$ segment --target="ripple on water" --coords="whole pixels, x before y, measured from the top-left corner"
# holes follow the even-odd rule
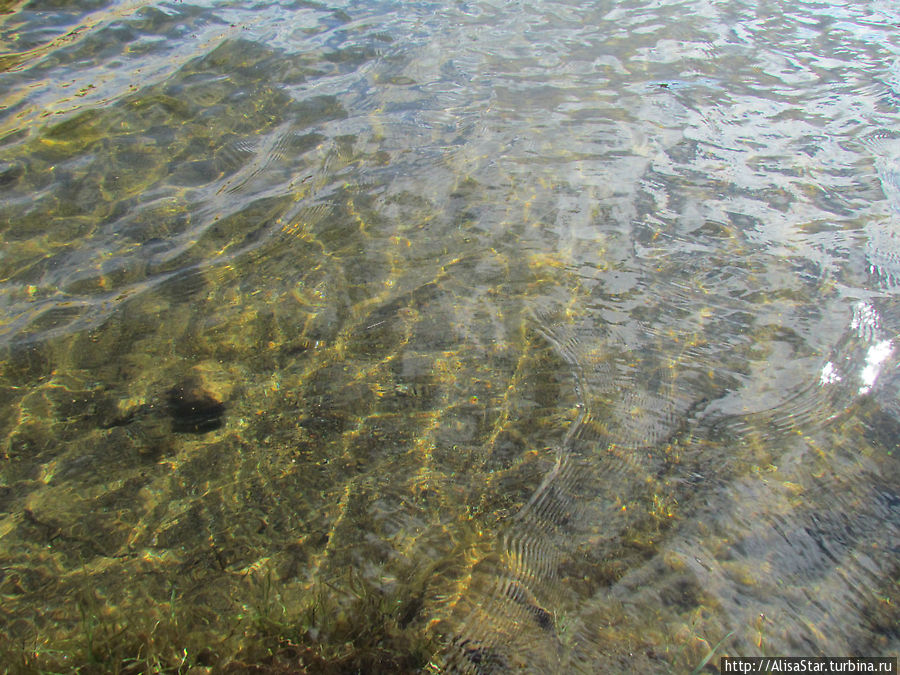
[[[0,115],[0,300],[5,310],[0,326],[0,490],[4,612],[18,637],[80,649],[86,616],[134,627],[115,636],[167,635],[178,649],[158,661],[221,668],[263,659],[277,667],[405,672],[434,666],[452,672],[690,672],[714,654],[893,654],[898,643],[896,602],[898,382],[896,101],[897,13],[887,2],[869,5],[632,0],[583,6],[538,1],[526,7],[472,1],[441,7],[384,0],[362,6],[84,3],[12,6],[0,30],[0,86],[9,94]],[[121,647],[149,658],[163,640]]]

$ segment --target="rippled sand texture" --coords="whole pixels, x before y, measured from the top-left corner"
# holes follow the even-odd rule
[[[307,669],[311,672],[689,672],[722,655],[897,655],[900,514],[900,240],[899,14],[889,3],[628,2],[622,3],[296,3],[23,3],[0,10],[0,229],[0,402],[0,647],[23,668],[156,662],[157,667]]]

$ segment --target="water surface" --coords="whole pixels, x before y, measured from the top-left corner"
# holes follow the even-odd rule
[[[896,655],[899,647],[900,391],[900,12],[893,3],[675,0],[608,2],[123,2],[48,0],[5,4],[0,22],[0,304],[0,583],[3,648],[23,669],[136,664],[166,668],[307,668],[311,672],[688,672],[723,655]]]

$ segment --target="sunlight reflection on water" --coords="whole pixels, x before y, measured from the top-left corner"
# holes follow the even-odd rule
[[[6,632],[20,640],[76,645],[88,611],[135,627],[119,650],[147,654],[139,626],[167,619],[195,665],[212,668],[254,659],[269,638],[284,663],[400,672],[433,666],[453,672],[690,672],[725,638],[716,655],[893,654],[898,647],[896,603],[900,410],[897,203],[897,11],[891,4],[677,1],[573,4],[539,3],[230,3],[25,2],[14,7],[0,23],[0,186],[3,432],[0,533]]]

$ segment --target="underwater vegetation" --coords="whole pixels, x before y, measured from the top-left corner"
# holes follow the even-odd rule
[[[216,3],[31,0],[0,5],[0,269],[0,670],[16,673],[711,673],[722,655],[894,654],[899,643],[900,421],[896,105],[899,15],[887,5],[652,1],[492,3]]]

